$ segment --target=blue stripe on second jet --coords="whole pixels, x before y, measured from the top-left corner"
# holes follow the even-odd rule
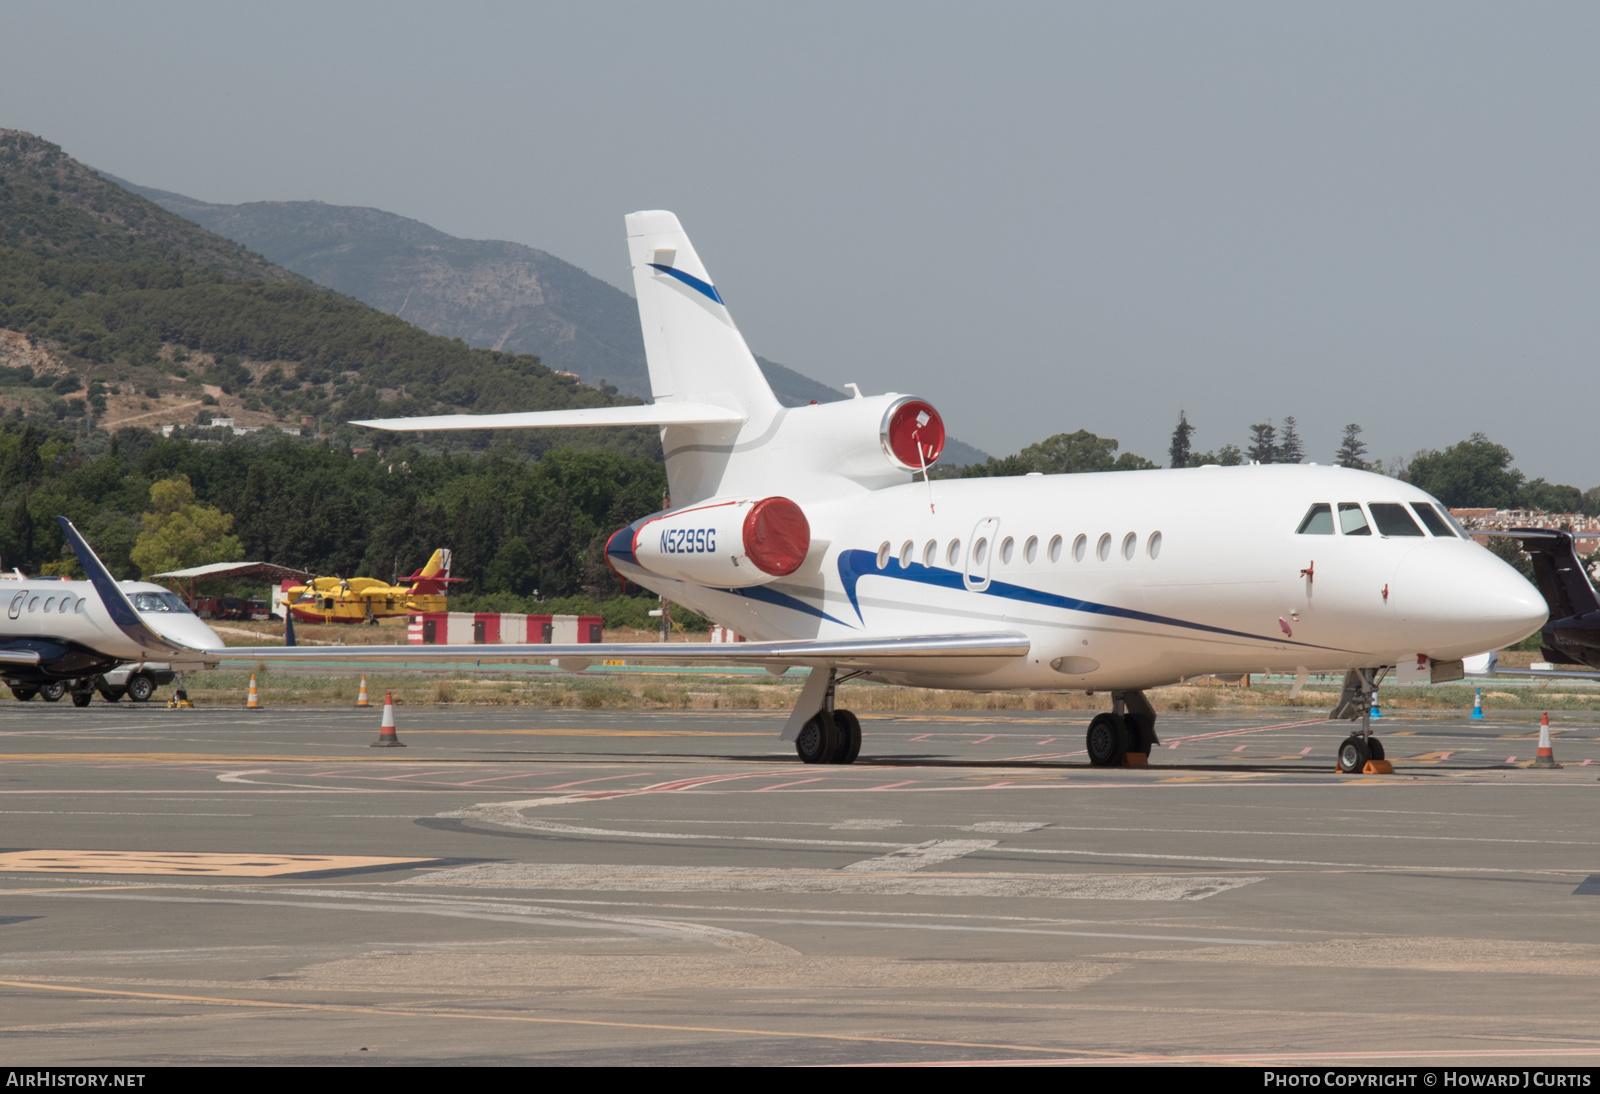
[[[674,278],[687,285],[719,304],[725,304],[714,285],[672,267],[660,264],[650,263],[651,267]]]
[[[987,589],[977,595],[988,595],[1038,605],[1123,618],[1278,644],[1320,649],[1329,647],[1238,631],[1059,595],[992,580]],[[857,597],[857,584],[861,577],[871,575],[959,590],[966,587],[961,572],[912,563],[904,567],[893,561],[887,568],[878,569],[876,552],[858,549],[840,552],[839,570],[847,595],[858,616],[864,621]]]

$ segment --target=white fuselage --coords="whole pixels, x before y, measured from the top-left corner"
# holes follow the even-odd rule
[[[191,667],[165,649],[149,649],[117,627],[91,582],[30,579],[0,580],[0,656],[6,648],[37,650],[43,658],[38,666],[0,663],[0,674],[7,682],[92,675],[117,662],[170,661],[180,668]],[[195,651],[222,647],[220,638],[166,589],[150,582],[119,582],[143,621],[160,635]]]
[[[1538,592],[1513,569],[1468,538],[1431,533],[1416,516],[1417,535],[1381,535],[1373,521],[1370,503],[1436,504],[1428,495],[1395,479],[1353,470],[1296,465],[949,480],[841,490],[833,497],[795,497],[811,523],[812,551],[798,573],[756,589],[720,590],[669,580],[631,566],[625,576],[753,639],[836,639],[844,637],[1020,631],[1032,642],[1029,657],[980,676],[879,675],[916,686],[1074,690],[1143,688],[1212,673],[1327,671],[1394,665],[1417,655],[1448,661],[1515,641],[1543,625],[1547,609]],[[1298,533],[1297,528],[1316,503],[1357,503],[1370,535]],[[782,492],[782,475],[774,475],[771,490]]]

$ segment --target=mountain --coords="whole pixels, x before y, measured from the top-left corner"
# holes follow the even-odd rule
[[[216,204],[120,180],[121,186],[314,281],[443,336],[462,339],[467,345],[538,357],[550,368],[573,373],[594,387],[608,382],[624,394],[648,398],[651,391],[634,299],[613,286],[542,250],[511,242],[459,239],[412,219],[375,209],[310,201]],[[774,362],[757,358],[779,400],[791,406],[842,399],[846,395]],[[983,461],[985,454],[952,439],[944,462],[965,464]]]
[[[224,415],[242,426],[336,423],[356,418],[463,410],[486,412],[614,405],[617,397],[557,374],[531,355],[472,348],[327,289],[100,176],[46,140],[18,131],[0,130],[0,408],[13,417],[82,418],[91,413],[101,426],[187,424]],[[658,439],[648,431],[616,431],[615,439],[560,439],[658,452]],[[518,447],[541,451],[555,441],[519,437]]]

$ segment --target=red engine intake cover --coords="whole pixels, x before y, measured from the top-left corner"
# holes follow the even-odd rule
[[[749,558],[762,572],[777,577],[787,576],[795,572],[804,561],[809,550],[809,524],[803,512],[795,502],[783,497],[770,497],[755,503],[746,516],[743,525],[744,548]]]
[[[891,457],[905,469],[914,471],[932,466],[942,453],[946,438],[943,423],[937,411],[928,403],[919,399],[909,399],[892,409],[884,429],[884,443]]]

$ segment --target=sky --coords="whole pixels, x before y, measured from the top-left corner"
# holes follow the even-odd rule
[[[1372,455],[1388,461],[1483,433],[1510,448],[1524,473],[1586,488],[1600,483],[1592,436],[1600,293],[1600,64],[1600,5],[1448,3],[680,3],[496,4],[0,3],[9,49],[0,73],[0,125],[42,135],[96,169],[212,202],[307,199],[388,209],[458,236],[528,243],[626,288],[623,214],[647,207],[677,211],[754,351],[830,384],[921,394],[939,407],[951,433],[998,456],[1059,432],[1087,429],[1162,464],[1180,410],[1195,427],[1197,449],[1247,443],[1250,424],[1295,415],[1311,461],[1330,462],[1346,423],[1360,423]]]

